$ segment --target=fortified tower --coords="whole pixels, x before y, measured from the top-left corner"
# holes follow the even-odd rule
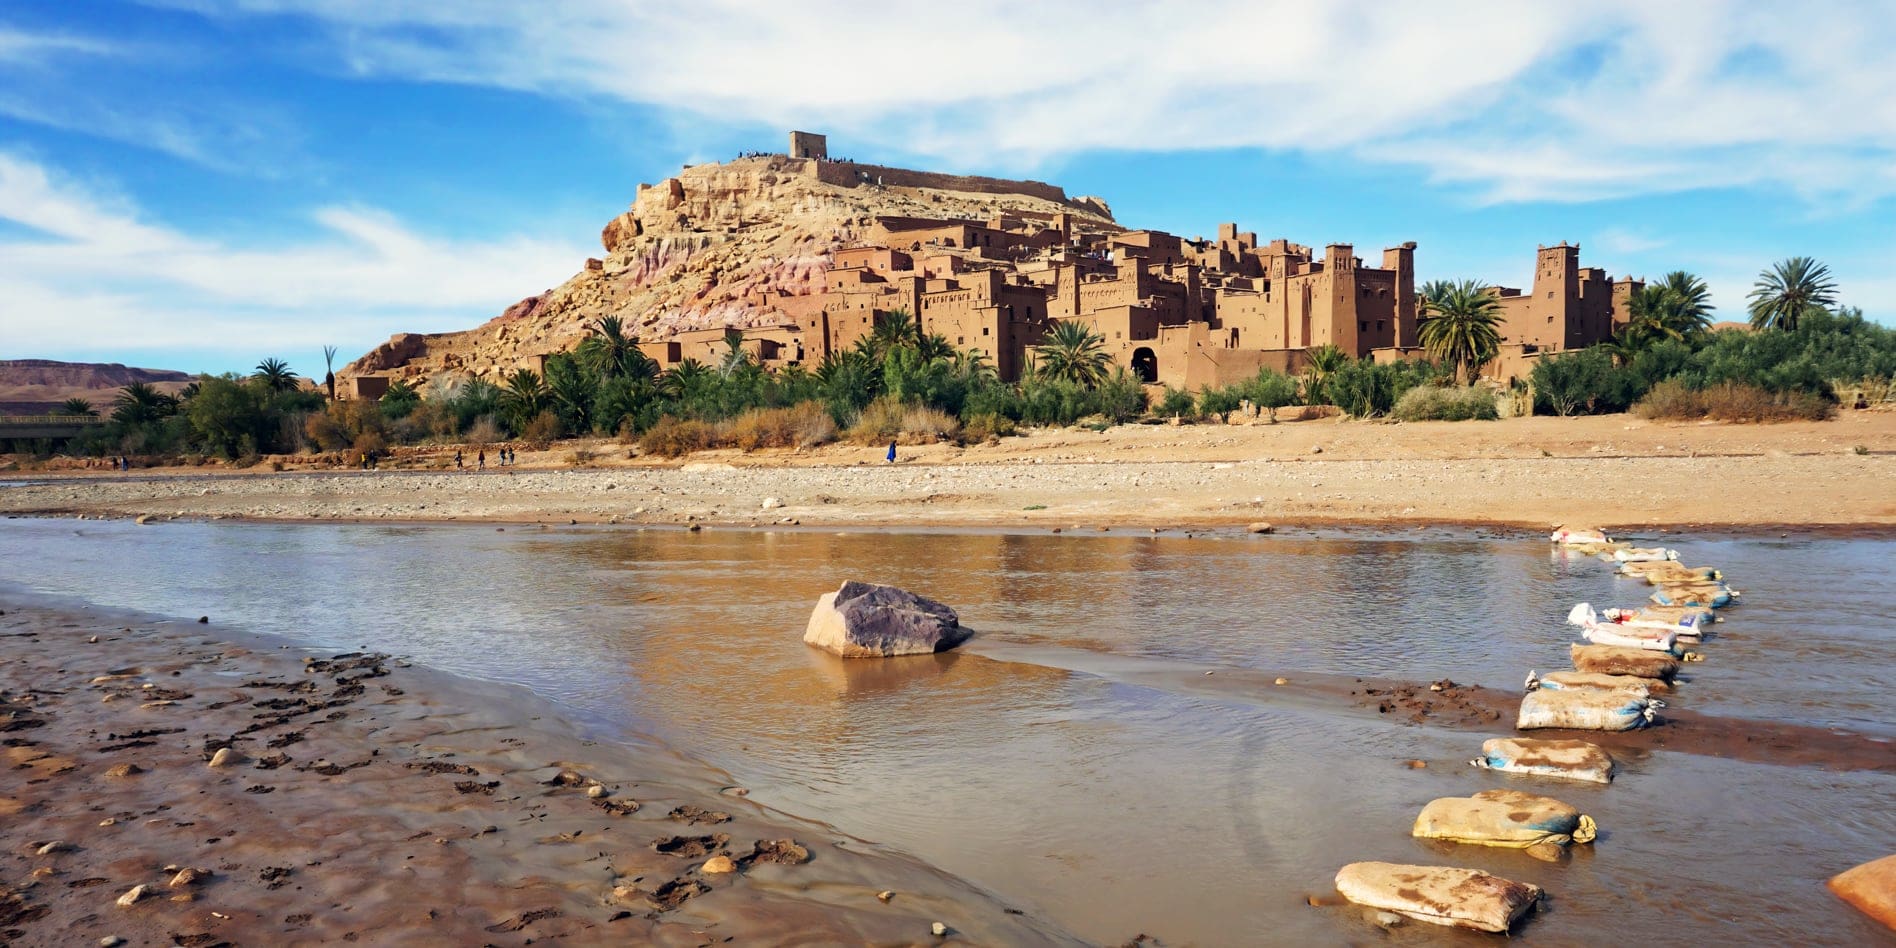
[[[789,134],[789,157],[794,158],[824,160],[828,159],[826,135],[792,130]]]

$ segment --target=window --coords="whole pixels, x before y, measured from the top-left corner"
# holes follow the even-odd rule
[[[990,327],[983,326],[982,329],[982,333],[984,336],[990,334]]]
[[[1385,330],[1385,320],[1377,320],[1376,325],[1378,332]]]
[[[957,335],[956,344],[961,345],[965,344],[965,338]]]
[[[1367,331],[1367,321],[1359,321],[1359,332],[1363,332]]]

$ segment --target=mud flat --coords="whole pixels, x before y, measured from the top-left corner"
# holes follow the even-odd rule
[[[0,944],[93,944],[115,936],[136,944],[276,944],[351,941],[428,944],[756,943],[895,944],[931,942],[935,922],[979,944],[1067,944],[1071,937],[921,863],[752,803],[721,774],[652,742],[629,745],[589,742],[551,706],[520,688],[453,677],[374,653],[311,653],[232,630],[118,614],[7,594],[0,606],[0,730],[7,774],[0,795]],[[722,854],[733,872],[705,866]]]

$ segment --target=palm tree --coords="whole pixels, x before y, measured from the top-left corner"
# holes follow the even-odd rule
[[[1306,367],[1304,377],[1304,396],[1308,404],[1319,404],[1324,402],[1324,389],[1330,377],[1350,361],[1350,356],[1335,344],[1325,344],[1305,350]]]
[[[86,398],[74,397],[65,400],[54,413],[61,415],[96,417],[99,411]]]
[[[324,382],[329,401],[336,401],[336,382],[333,370],[333,361],[338,351],[336,346],[326,344],[323,348],[326,370]]]
[[[1672,300],[1672,326],[1688,336],[1709,328],[1714,307],[1710,300],[1710,290],[1705,281],[1687,271],[1672,271],[1667,274],[1659,284]]]
[[[1646,286],[1631,296],[1628,303],[1629,321],[1615,333],[1615,339],[1608,344],[1616,360],[1624,363],[1653,343],[1663,340],[1683,341],[1706,331],[1710,324],[1709,290],[1703,280],[1683,271],[1672,271],[1660,282]]]
[[[296,389],[299,380],[284,361],[274,358],[267,358],[258,364],[251,378],[263,386],[265,390],[273,393]]]
[[[922,357],[924,361],[929,362],[950,360],[954,358],[956,351],[953,345],[941,334],[929,333],[920,336],[917,341],[915,347]]]
[[[530,369],[517,369],[505,378],[500,397],[500,407],[516,421],[518,427],[522,427],[550,407],[551,393],[539,374]]]
[[[625,332],[623,320],[618,315],[603,316],[588,325],[589,335],[581,343],[578,351],[582,362],[603,379],[628,376],[650,379],[657,374],[657,366],[638,346],[636,340]]]
[[[1418,326],[1419,338],[1430,357],[1454,365],[1457,384],[1468,384],[1474,371],[1495,357],[1500,346],[1499,323],[1501,318],[1499,299],[1476,280],[1432,281],[1423,287],[1425,316]]]
[[[1811,258],[1799,256],[1786,259],[1761,272],[1748,296],[1751,326],[1756,329],[1795,330],[1802,315],[1811,308],[1826,308],[1836,303],[1836,283],[1832,281],[1827,267]]]
[[[734,328],[726,328],[724,335],[726,350],[717,367],[717,374],[722,379],[727,379],[743,368],[751,364],[750,356],[743,348],[744,337],[742,331]]]
[[[864,340],[866,349],[878,360],[893,348],[918,346],[921,336],[919,328],[907,312],[899,309],[878,314],[873,330]]]
[[[1035,348],[1038,363],[1037,372],[1043,377],[1068,381],[1090,389],[1096,387],[1106,376],[1111,359],[1103,350],[1104,338],[1085,324],[1077,321],[1057,321],[1040,345]]]
[[[148,383],[139,382],[122,388],[114,399],[113,421],[128,425],[138,425],[157,420],[175,413],[177,406],[177,400],[159,391]]]
[[[658,381],[659,392],[667,397],[677,400],[685,400],[699,393],[709,384],[709,380],[713,374],[711,370],[695,359],[686,358],[662,374]]]

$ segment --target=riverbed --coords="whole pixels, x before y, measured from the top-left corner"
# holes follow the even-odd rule
[[[1377,936],[1358,910],[1307,905],[1343,863],[1365,859],[1465,865],[1545,886],[1551,898],[1518,936],[1548,944],[1616,940],[1872,943],[1888,935],[1822,889],[1828,875],[1888,853],[1896,834],[1896,777],[1889,768],[1784,766],[1665,751],[1621,753],[1622,775],[1609,787],[1536,783],[1470,769],[1483,734],[1281,696],[1244,673],[1442,680],[1516,689],[1529,670],[1564,668],[1571,604],[1633,605],[1647,590],[1596,561],[1553,554],[1538,536],[1473,530],[1301,531],[1272,536],[968,531],[709,530],[174,522],[0,521],[0,583],[153,614],[197,617],[311,644],[390,651],[460,675],[528,686],[605,741],[650,735],[732,774],[760,802],[917,856],[1089,939],[1114,943],[1144,932],[1171,944],[1337,943]],[[1896,592],[1896,541],[1775,537],[1647,537],[1682,549],[1687,564],[1720,566],[1744,592],[1671,702],[1696,712],[1896,738],[1885,691],[1896,675],[1896,637],[1884,606]],[[803,646],[799,635],[815,598],[848,578],[895,583],[952,604],[980,635],[960,653],[887,662],[841,662]],[[1428,799],[1508,785],[1561,797],[1596,817],[1604,833],[1565,862],[1411,840],[1408,826]],[[1411,924],[1394,933],[1402,943],[1472,942],[1477,937]]]

